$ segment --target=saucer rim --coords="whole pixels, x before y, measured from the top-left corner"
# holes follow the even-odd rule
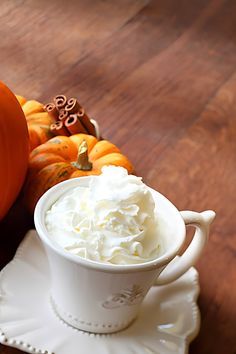
[[[201,316],[199,308],[197,302],[198,297],[200,293],[199,276],[198,272],[195,267],[191,267],[190,270],[193,271],[191,282],[193,286],[194,290],[192,297],[189,302],[191,304],[192,314],[194,325],[189,332],[182,335],[170,334],[174,337],[182,339],[186,351],[182,354],[187,354],[189,351],[189,345],[197,336],[199,334],[201,322]],[[2,282],[5,275],[8,269],[16,264],[20,260],[24,260],[24,252],[27,247],[29,242],[32,237],[32,234],[35,234],[35,236],[40,242],[43,248],[43,244],[35,229],[28,231],[18,247],[13,258],[9,263],[4,266],[0,272],[0,302],[2,297],[1,293],[5,293],[2,290]],[[0,344],[15,348],[31,354],[57,354],[46,349],[37,348],[27,342],[22,340],[20,341],[14,339],[7,335],[6,331],[3,331],[0,326]],[[63,325],[67,327],[72,328],[70,325],[58,318],[58,319]],[[81,332],[81,330],[73,328],[76,331]],[[88,333],[88,335],[95,335],[92,333]],[[153,287],[159,286],[154,284]],[[163,285],[165,287],[169,285]]]

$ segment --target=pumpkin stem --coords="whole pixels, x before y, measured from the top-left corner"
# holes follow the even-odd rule
[[[92,164],[89,160],[88,153],[88,148],[86,140],[83,140],[79,147],[77,161],[74,163],[73,164],[75,167],[81,170],[90,171],[92,168]]]

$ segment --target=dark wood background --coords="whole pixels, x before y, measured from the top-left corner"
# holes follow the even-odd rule
[[[12,1],[2,0],[0,4],[0,77],[12,90],[29,98],[36,98],[46,103],[57,93],[77,96],[90,115],[99,121],[103,136],[116,143],[134,164],[138,175],[142,175],[145,182],[165,195],[180,209],[190,209],[200,211],[211,208],[217,212],[217,217],[212,227],[211,237],[203,258],[197,264],[200,274],[201,293],[199,299],[202,321],[200,334],[190,347],[190,354],[236,354],[236,216],[236,19],[236,1],[170,0],[151,1],[145,0],[126,0],[112,1],[104,0],[68,1],[24,0]],[[18,202],[0,225],[1,241],[1,267],[9,261],[25,232],[33,224]],[[0,345],[0,354],[13,354],[19,351]],[[3,165],[0,173],[4,173]]]

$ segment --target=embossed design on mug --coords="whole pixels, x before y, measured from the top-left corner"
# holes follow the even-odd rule
[[[119,293],[113,294],[110,296],[108,298],[102,305],[104,308],[108,309],[112,309],[124,306],[130,306],[138,304],[143,300],[144,296],[145,296],[144,291],[139,285],[134,284],[131,288],[123,290]]]

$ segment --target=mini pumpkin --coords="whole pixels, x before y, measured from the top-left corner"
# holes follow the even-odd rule
[[[29,162],[29,168],[28,177],[25,190],[25,194],[26,202],[30,211],[33,212],[38,199],[52,186],[67,179],[83,176],[92,175],[99,175],[103,166],[108,165],[122,166],[127,169],[130,174],[133,170],[133,166],[126,156],[121,153],[117,146],[106,140],[98,141],[94,136],[83,134],[76,134],[69,137],[63,136],[58,136],[51,139],[36,148],[31,152]]]
[[[26,118],[29,134],[30,147],[30,151],[39,145],[46,142],[48,140],[54,136],[50,130],[50,126],[52,122],[52,119],[47,112],[45,112],[43,104],[35,100],[27,100],[23,96],[16,95],[16,97],[21,106]]]
[[[13,93],[0,81],[0,162],[1,166],[0,181],[0,220],[3,218],[15,200],[23,185],[27,170],[29,153],[29,139],[26,121],[22,110]]]

